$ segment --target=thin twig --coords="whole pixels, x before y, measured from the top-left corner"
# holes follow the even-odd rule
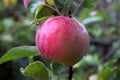
[[[45,5],[50,8],[56,12],[60,15],[62,14],[59,12],[60,11],[55,8],[47,4]]]
[[[113,55],[114,55],[115,52],[120,49],[120,45],[118,48],[112,49],[110,50],[108,54],[104,57],[103,58],[100,62],[103,62],[108,59]]]
[[[70,65],[69,70],[68,80],[72,80],[73,72],[73,67],[71,66]]]
[[[74,15],[75,13],[78,9],[79,8],[80,8],[82,4],[84,1],[85,0],[81,0],[81,2],[80,3],[76,3],[77,6],[75,10],[74,10],[72,14]]]

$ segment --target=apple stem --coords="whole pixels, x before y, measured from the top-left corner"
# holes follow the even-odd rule
[[[70,65],[69,70],[68,80],[72,80],[73,72],[73,67],[71,66]]]

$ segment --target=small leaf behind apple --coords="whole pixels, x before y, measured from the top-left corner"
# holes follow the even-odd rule
[[[45,65],[41,62],[37,61],[35,62],[34,62],[29,65],[22,71],[23,75],[31,77],[36,80],[49,80],[48,71],[46,66],[45,68]]]

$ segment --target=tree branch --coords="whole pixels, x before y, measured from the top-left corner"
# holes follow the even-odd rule
[[[68,80],[72,80],[73,72],[73,67],[71,66],[70,65],[69,70]]]

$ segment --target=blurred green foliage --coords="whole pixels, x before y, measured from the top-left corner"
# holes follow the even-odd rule
[[[33,16],[31,14],[27,14],[27,10],[24,8],[22,0],[17,1],[17,3],[13,5],[10,4],[12,3],[8,3],[3,0],[1,1],[0,2],[0,57],[1,57],[10,49],[17,46],[24,45],[31,45],[31,46],[35,45],[34,40],[35,40],[35,36],[36,28],[38,27],[31,27],[30,28],[29,23]],[[10,62],[0,65],[0,80],[22,80],[23,77],[22,77],[19,69],[21,68],[21,65],[23,65],[23,67],[27,65],[28,64],[28,60],[24,59],[20,60],[18,60],[11,62]],[[14,56],[16,56],[15,53]],[[7,3],[7,7],[6,5]]]
[[[91,9],[83,9],[80,13],[78,17],[75,18],[77,19],[85,25],[89,33],[91,38],[91,43],[88,52],[89,55],[85,56],[79,63],[74,66],[75,67],[75,71],[74,78],[73,80],[118,80],[120,79],[119,74],[120,76],[120,26],[119,22],[120,18],[120,7],[119,9],[120,1],[118,0],[103,0],[95,7],[97,8]]]

